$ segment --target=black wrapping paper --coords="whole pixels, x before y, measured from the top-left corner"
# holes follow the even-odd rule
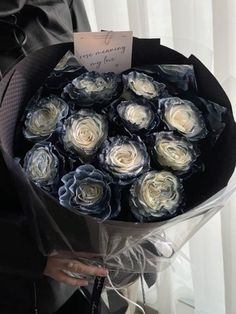
[[[13,177],[18,190],[22,205],[31,222],[32,231],[36,238],[41,251],[46,255],[56,252],[60,252],[66,256],[77,257],[86,262],[104,264],[116,274],[117,280],[122,285],[118,276],[124,272],[132,273],[160,271],[169,265],[175,254],[190,237],[219,210],[224,206],[226,200],[231,194],[235,187],[235,179],[228,184],[235,167],[236,157],[236,129],[230,102],[222,88],[215,78],[199,60],[194,56],[187,58],[175,51],[161,45],[159,40],[134,39],[132,63],[133,67],[151,64],[193,64],[198,84],[198,96],[211,100],[228,109],[225,117],[226,127],[215,145],[204,158],[205,171],[194,175],[185,188],[189,210],[181,215],[164,222],[148,223],[137,223],[121,221],[106,221],[102,223],[89,216],[85,216],[63,207],[51,196],[29,181],[18,163],[14,160],[15,154],[14,148],[19,145],[16,134],[16,126],[28,101],[42,84],[45,79],[58,62],[68,50],[73,48],[72,43],[55,45],[38,51],[26,58],[16,66],[12,75],[2,91],[2,99],[0,111],[0,136],[1,148],[9,173]]]

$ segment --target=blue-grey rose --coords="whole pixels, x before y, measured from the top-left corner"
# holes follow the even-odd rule
[[[98,114],[94,111],[87,109],[82,109],[68,118],[65,122],[62,134],[62,140],[64,144],[65,149],[71,153],[76,157],[82,160],[82,161],[86,161],[90,159],[94,156],[101,145],[107,137],[108,131],[108,123],[106,119],[103,115]]]
[[[134,215],[138,220],[142,222],[149,221],[153,221],[161,219],[169,218],[176,213],[183,200],[183,188],[181,183],[179,179],[169,171],[151,171],[144,174],[138,179],[135,181],[130,190],[130,204],[131,210]]]
[[[195,141],[206,137],[207,133],[208,133],[203,116],[201,112],[192,102],[175,97],[171,97],[169,98],[164,98],[159,101],[160,113],[162,119],[167,125],[170,130],[176,130],[191,141]]]
[[[131,135],[133,134],[144,135],[154,130],[159,124],[160,120],[158,115],[157,110],[153,104],[149,102],[144,99],[137,100],[130,100],[118,102],[113,102],[110,107],[109,114],[109,119],[113,122],[122,127]]]
[[[110,173],[116,182],[121,185],[125,185],[131,183],[137,177],[149,169],[150,165],[150,159],[145,145],[139,137],[135,137],[131,138],[124,136],[119,136],[115,137],[109,138],[104,143],[98,156],[99,163],[102,169]]]
[[[100,74],[96,72],[92,71],[93,72],[87,72],[74,79],[72,82],[65,86],[63,93],[63,97],[68,97],[72,100],[76,101],[80,107],[90,107],[95,105],[101,105],[103,106],[111,101],[111,100],[119,95],[121,91],[121,80],[119,76],[111,72],[107,73]]]
[[[49,142],[42,142],[34,145],[32,149],[25,155],[23,168],[28,177],[37,185],[47,191],[54,194],[57,190],[60,180],[60,176],[64,169],[64,159],[57,150],[54,145]]]
[[[158,162],[158,164],[165,168],[169,168],[178,174],[182,174],[190,171],[194,163],[197,159],[200,154],[199,150],[189,141],[186,138],[175,135],[173,132],[162,132],[154,134],[155,140],[153,151],[153,155],[154,159]]]
[[[47,91],[51,91],[54,93],[61,94],[64,87],[69,83],[75,78],[79,76],[83,73],[87,72],[87,71],[84,67],[80,65],[78,61],[71,51],[68,51],[59,62],[57,65],[49,75],[44,83],[44,87]]]
[[[110,186],[111,182],[108,176],[104,175],[100,170],[98,170],[93,166],[89,164],[84,164],[86,165],[79,166],[76,170],[69,173],[62,177],[63,186],[60,187],[59,192],[59,198],[60,204],[68,208],[76,209],[82,214],[90,215],[96,217],[100,218],[104,220],[113,217],[119,213],[119,206],[116,205],[120,202],[119,201],[111,206],[111,190]]]
[[[162,64],[164,65],[159,65],[157,66],[160,72],[160,74],[165,80],[175,84],[177,85],[177,87],[185,91],[191,90],[192,89],[195,93],[197,90],[197,84],[193,65],[185,65],[181,64],[177,65],[173,64]]]
[[[27,112],[23,131],[24,136],[29,140],[36,141],[40,141],[49,138],[53,132],[57,129],[62,126],[62,121],[68,114],[69,108],[66,102],[60,98],[56,96],[49,96],[39,100],[38,102],[32,104],[27,108]]]
[[[165,84],[155,81],[152,77],[140,72],[134,71],[130,71],[127,75],[123,74],[123,76],[122,76],[125,89],[127,90],[131,90],[135,95],[142,97],[149,100],[153,100],[157,99],[161,97],[165,89]]]

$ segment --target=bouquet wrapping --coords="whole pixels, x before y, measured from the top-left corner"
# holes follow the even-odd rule
[[[1,150],[10,174],[13,178],[18,190],[24,210],[30,222],[31,229],[43,254],[47,255],[59,252],[68,257],[77,258],[87,263],[105,265],[116,277],[120,285],[127,283],[127,274],[155,273],[168,267],[176,254],[195,232],[223,207],[236,187],[236,179],[232,176],[236,160],[236,130],[230,102],[219,83],[200,61],[193,55],[187,58],[175,51],[161,45],[159,40],[134,39],[133,45],[132,68],[149,73],[161,71],[157,65],[185,65],[190,72],[186,71],[184,77],[176,71],[176,77],[170,75],[168,66],[162,68],[164,80],[169,81],[169,91],[175,96],[176,81],[180,90],[186,91],[185,97],[194,89],[199,97],[209,100],[212,105],[216,103],[225,108],[223,126],[222,120],[211,135],[213,144],[202,157],[205,170],[193,174],[185,188],[187,207],[180,214],[171,216],[163,220],[137,220],[127,219],[121,216],[118,220],[113,218],[106,205],[112,185],[107,183],[102,202],[103,206],[102,216],[96,217],[96,207],[94,216],[89,215],[90,207],[83,207],[86,215],[66,206],[68,198],[67,192],[74,188],[68,183],[75,176],[79,181],[93,174],[96,182],[108,180],[100,172],[88,167],[73,173],[63,173],[64,158],[49,142],[54,135],[50,131],[45,133],[45,125],[42,125],[41,133],[34,134],[34,113],[38,107],[33,107],[34,111],[28,112],[27,105],[37,98],[37,92],[43,84],[55,96],[59,90],[64,91],[64,100],[56,100],[57,106],[53,110],[57,119],[53,124],[63,135],[63,141],[68,144],[71,135],[65,128],[89,116],[85,113],[90,110],[91,100],[84,100],[83,95],[77,93],[75,87],[79,89],[79,83],[73,80],[84,74],[82,67],[75,67],[76,61],[72,57],[67,64],[67,71],[63,71],[63,64],[56,65],[68,51],[73,49],[72,43],[61,44],[45,48],[27,57],[16,66],[3,91],[0,112],[0,136]],[[58,176],[63,177],[64,187],[60,192],[61,202],[54,196],[55,184],[48,185],[41,180],[41,188],[29,178],[35,170],[27,166],[28,161],[34,158],[42,158],[42,148],[51,156],[47,162],[52,165],[56,158],[58,173],[52,173],[54,183],[58,181]],[[27,111],[27,119],[23,133],[33,142],[39,138],[43,146],[36,143],[33,152],[27,153],[25,166],[16,159],[18,152],[29,151],[32,146],[22,145],[19,123]],[[66,102],[68,96],[83,103],[84,108],[67,120],[63,130],[61,122],[68,110]],[[66,148],[71,155],[70,162],[74,170],[77,164],[90,164],[90,150],[80,150],[80,161],[73,159],[75,147],[67,144]],[[114,100],[108,93],[103,96],[96,95],[96,106],[99,107],[104,99],[114,104]],[[91,127],[104,124],[99,114],[92,114]],[[159,133],[154,140],[172,139],[172,130],[166,134]],[[115,211],[125,210],[126,200],[119,205],[114,201],[111,206]],[[124,123],[125,132],[136,132],[136,137],[142,136],[139,130],[130,128],[130,124]],[[189,163],[180,169],[174,164],[173,169],[182,175],[188,172]],[[150,129],[154,129],[158,124],[157,119],[153,117]],[[119,107],[121,124],[124,113],[121,101]],[[42,116],[53,108],[43,105]],[[120,139],[108,138],[111,146]],[[168,123],[168,114],[164,117],[160,111],[158,115]],[[196,130],[197,136],[202,137],[205,130]],[[148,110],[152,107],[147,100],[143,106]],[[189,138],[185,141],[192,147],[194,140]],[[101,161],[108,167],[105,157],[101,154]],[[128,83],[130,77],[130,71],[124,74]],[[157,86],[159,93],[165,93],[162,86]],[[100,134],[97,141],[104,142],[105,138]],[[136,86],[132,85],[129,92],[134,94]],[[137,181],[131,189],[138,189]],[[194,68],[196,79],[191,74]],[[119,90],[119,83],[113,90]],[[124,182],[118,177],[121,186]],[[163,95],[164,99],[168,99],[168,95]],[[164,163],[160,157],[158,163]],[[138,139],[133,139],[137,146]],[[198,153],[191,153],[197,158]],[[60,114],[55,113],[58,107]],[[111,119],[114,118],[111,108]],[[156,89],[151,97],[155,97]],[[220,116],[216,109],[215,115]],[[118,280],[118,274],[123,274]],[[167,106],[163,101],[162,107]],[[144,162],[143,167],[148,166]]]

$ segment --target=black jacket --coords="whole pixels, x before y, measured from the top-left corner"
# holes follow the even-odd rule
[[[47,314],[54,313],[74,292],[76,288],[57,283],[42,274],[46,264],[47,258],[41,254],[30,231],[30,222],[23,212],[13,183],[10,178],[2,156],[0,152],[0,314],[20,313],[24,314],[33,313],[36,304],[40,314]],[[13,65],[30,52],[47,45],[71,41],[73,37],[73,29],[83,31],[90,30],[82,0],[77,0],[0,0],[0,70],[5,75]],[[0,83],[0,101],[8,80],[9,72]],[[26,33],[27,39],[23,46],[20,47]],[[16,44],[16,49],[12,49],[12,44]],[[16,28],[11,24],[17,24]]]
[[[84,5],[82,0],[0,0],[0,70],[3,75],[17,62],[26,55],[33,51],[46,46],[64,42],[73,41],[73,31],[90,31],[90,28]],[[22,48],[21,45],[24,41],[24,35],[26,35],[26,40]]]

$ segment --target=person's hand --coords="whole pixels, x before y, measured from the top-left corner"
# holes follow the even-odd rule
[[[76,260],[69,259],[56,257],[48,257],[47,264],[44,271],[44,275],[48,276],[52,278],[57,281],[67,284],[75,286],[75,285],[82,286],[87,286],[89,282],[85,279],[79,279],[71,277],[64,272],[63,270],[67,271],[72,272],[78,273],[83,276],[107,276],[108,273],[106,269],[99,267],[93,266],[89,266],[80,262]]]

